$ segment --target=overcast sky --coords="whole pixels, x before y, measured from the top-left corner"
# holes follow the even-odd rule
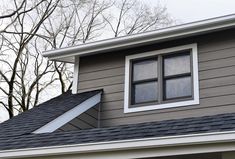
[[[221,16],[223,15],[234,14],[235,12],[235,0],[143,0],[152,5],[159,3],[167,7],[168,12],[170,13],[172,17],[184,23],[215,17]]]
[[[147,3],[148,3],[153,6],[154,5],[158,3],[159,3],[166,7],[168,11],[175,20],[176,18],[179,22],[184,23],[215,17],[231,14],[235,14],[235,0],[142,0]],[[0,122],[6,119],[7,115],[3,109],[4,108],[0,108]]]

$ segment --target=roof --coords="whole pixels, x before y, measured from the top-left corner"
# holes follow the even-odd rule
[[[235,14],[231,14],[233,15],[229,15],[210,19],[179,25],[147,32],[120,37],[93,42],[79,45],[71,47],[57,49],[44,52],[42,56],[47,57],[51,60],[53,60],[74,63],[75,61],[75,56],[87,56],[87,55],[103,53],[108,52],[139,46],[156,43],[183,38],[198,35],[200,35],[213,32],[227,29],[235,27]]]
[[[22,149],[26,148],[47,147],[53,146],[68,145],[90,143],[94,143],[111,141],[115,141],[135,139],[139,139],[155,137],[180,136],[180,135],[197,134],[217,132],[235,131],[235,113],[231,113],[229,114],[222,114],[210,116],[197,117],[163,121],[125,125],[113,127],[105,128],[97,128],[86,130],[73,131],[63,132],[58,132],[38,134],[26,133],[28,134],[17,133],[13,135],[12,131],[19,131],[23,124],[14,126],[17,127],[12,130],[5,131],[5,133],[1,133],[0,142],[0,150]],[[7,133],[11,133],[11,137],[5,137],[10,135],[5,134]],[[1,131],[3,130],[3,126],[1,124]]]
[[[84,101],[100,92],[100,91],[96,90],[98,91],[93,91],[77,94],[72,94],[71,91],[68,92],[61,95],[41,104],[40,104],[32,109],[29,110],[16,116],[11,119],[4,122],[0,124],[0,142],[2,143],[3,138],[4,139],[17,138],[20,136],[25,139],[25,135],[29,134],[33,132],[46,124],[60,116],[78,105]]]

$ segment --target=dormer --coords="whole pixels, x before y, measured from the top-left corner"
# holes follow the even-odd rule
[[[73,158],[90,159],[152,159],[184,159],[189,158],[212,159],[235,159],[235,40],[235,15],[230,15],[197,22],[175,26],[154,31],[122,37],[104,40],[56,50],[46,51],[43,55],[51,60],[72,63],[74,64],[74,77],[72,90],[39,105],[7,121],[0,124],[0,158],[31,158],[69,159]]]
[[[103,90],[100,112],[100,127],[123,125],[165,120],[176,119],[184,117],[196,117],[204,115],[208,115],[217,114],[222,112],[226,113],[231,111],[228,105],[224,110],[216,109],[219,105],[226,105],[227,104],[214,101],[220,100],[221,90],[217,82],[212,81],[223,80],[221,76],[229,76],[228,70],[224,66],[225,64],[219,60],[227,57],[222,50],[233,48],[234,43],[222,43],[231,40],[234,33],[234,23],[233,16],[228,16],[171,27],[149,32],[99,41],[51,51],[46,51],[43,55],[51,60],[74,63],[73,93],[80,93],[99,89]]]

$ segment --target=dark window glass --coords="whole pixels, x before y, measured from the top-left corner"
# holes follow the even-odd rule
[[[147,102],[157,101],[158,95],[157,84],[158,78],[157,80],[158,74],[157,67],[158,64],[157,57],[154,57],[150,58],[141,60],[133,61],[133,65],[132,82],[132,104],[137,104]]]
[[[166,58],[165,57],[164,64],[165,64],[164,69],[164,75],[166,76],[179,74],[188,73],[190,72],[190,55],[181,55],[179,56],[174,56]]]
[[[157,59],[150,59],[142,61],[138,62],[135,62],[133,66],[133,81],[145,80],[146,79],[157,78]]]
[[[190,97],[192,95],[191,86],[191,77],[182,77],[180,78],[174,78],[166,80],[165,83],[166,99],[169,99],[183,97]]]
[[[163,57],[164,61],[163,60],[164,66],[164,74],[163,78],[164,88],[164,98],[165,100],[170,99],[186,97],[191,97],[192,95],[192,88],[191,70],[191,66],[190,53],[181,53],[179,54],[167,55]]]
[[[174,101],[177,99],[188,99],[192,97],[192,83],[191,60],[191,55],[189,51],[188,52],[184,51],[184,52],[173,54],[159,55],[154,57],[138,60],[132,61],[132,66],[131,89],[131,104],[135,106],[136,104],[140,104],[150,102],[157,102],[161,104],[167,101],[174,99]]]
[[[139,103],[155,101],[157,100],[158,92],[157,83],[155,80],[154,82],[150,82],[138,84],[134,85],[135,98],[133,99],[135,99],[134,103]]]

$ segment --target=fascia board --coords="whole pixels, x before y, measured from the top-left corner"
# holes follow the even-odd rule
[[[208,144],[222,143],[230,143],[235,141],[235,131],[229,131],[227,132],[206,133],[200,134],[183,135],[177,136],[161,137],[151,138],[137,139],[129,140],[125,140],[106,142],[102,142],[83,144],[69,145],[61,146],[43,147],[35,148],[21,149],[0,151],[0,158],[34,157],[41,156],[59,155],[68,154],[94,153],[99,152],[129,150],[147,148],[161,148],[163,147],[167,149],[167,147],[173,147],[189,145]],[[226,144],[225,147],[216,149],[217,152],[227,150],[225,151],[231,150],[235,150],[235,147],[226,147]],[[203,153],[209,153],[209,149],[211,152],[212,150],[208,148],[208,152],[203,151]],[[183,153],[188,154],[186,151]]]
[[[89,43],[76,46],[58,49],[49,51],[45,51],[43,54],[44,57],[47,57],[52,60],[61,60],[66,57],[77,56],[84,56],[92,54],[102,53],[110,51],[132,47],[138,45],[144,45],[153,42],[158,43],[156,42],[161,42],[179,38],[193,36],[224,29],[230,28],[235,26],[235,15],[231,15],[229,16],[225,16],[197,22],[180,25],[149,32],[126,36],[110,39]]]

